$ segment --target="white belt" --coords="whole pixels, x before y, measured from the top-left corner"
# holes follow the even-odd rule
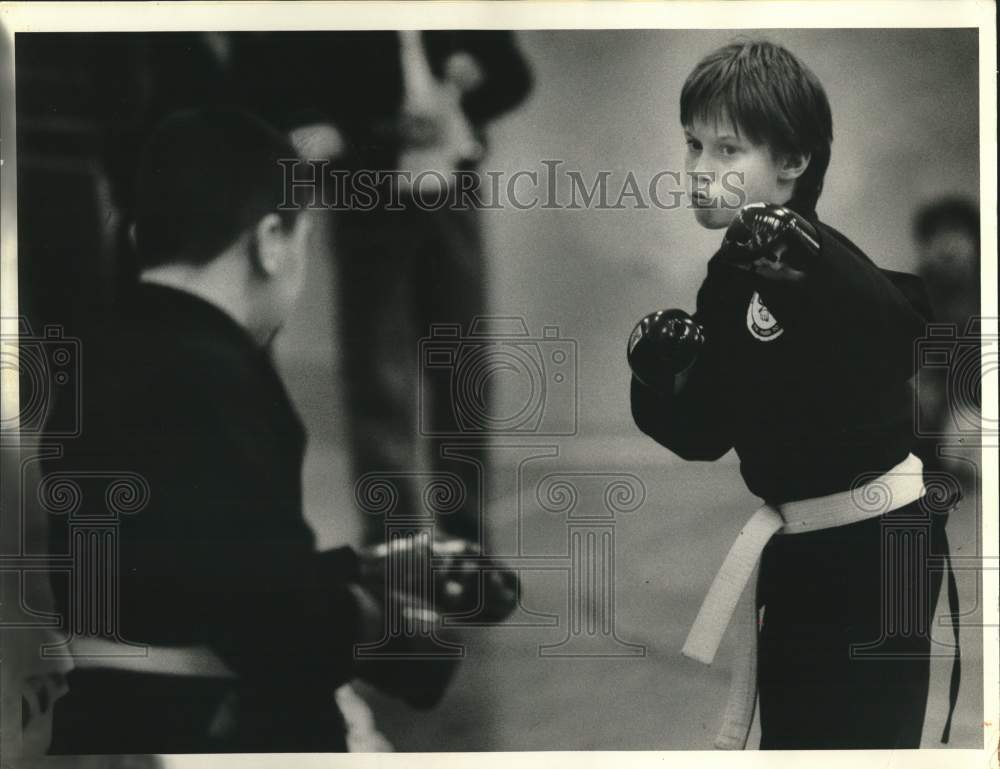
[[[883,475],[854,489],[822,497],[796,501],[775,506],[765,504],[753,514],[731,547],[704,600],[682,650],[684,655],[707,664],[712,663],[724,633],[734,615],[738,615],[737,631],[740,635],[729,696],[720,731],[715,742],[716,747],[726,749],[745,749],[756,700],[756,663],[757,625],[755,590],[747,588],[755,585],[758,565],[764,547],[774,534],[799,534],[844,525],[876,517],[921,499],[925,493],[921,460],[911,453],[906,459]]]
[[[213,650],[204,646],[169,647],[157,646],[131,645],[97,637],[78,637],[70,642],[74,665],[79,668],[108,668],[140,673],[223,678],[235,678],[236,674]]]

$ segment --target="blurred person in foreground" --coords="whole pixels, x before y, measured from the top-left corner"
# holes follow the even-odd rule
[[[454,670],[455,659],[359,660],[354,646],[383,640],[387,610],[406,618],[419,632],[393,640],[398,655],[426,652],[443,610],[468,610],[461,602],[463,545],[448,550],[456,567],[435,572],[449,589],[429,593],[418,585],[385,586],[385,566],[390,557],[431,557],[430,540],[412,541],[393,552],[340,547],[320,552],[303,513],[301,477],[306,434],[271,359],[271,344],[293,310],[305,280],[311,212],[279,209],[283,191],[278,160],[296,156],[287,137],[244,111],[209,108],[173,113],[154,131],[139,160],[134,241],[140,262],[140,282],[87,350],[81,436],[63,442],[63,454],[45,464],[45,477],[93,477],[126,471],[141,476],[150,491],[146,507],[118,521],[115,563],[96,564],[117,577],[118,615],[101,619],[99,635],[84,635],[80,616],[92,598],[58,574],[52,577],[75,668],[68,673],[69,692],[55,705],[52,753],[326,752],[347,750],[345,721],[334,697],[334,689],[358,676],[420,708],[438,702]],[[65,518],[50,529],[51,552],[77,554]],[[109,501],[90,497],[76,516],[107,518]],[[135,657],[136,644],[148,646],[146,655]]]

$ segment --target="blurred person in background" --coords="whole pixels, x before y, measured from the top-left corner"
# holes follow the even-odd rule
[[[244,61],[255,70],[244,74],[244,82],[253,84],[257,109],[284,128],[308,139],[334,130],[338,138],[321,140],[349,171],[401,171],[428,181],[418,189],[401,182],[397,193],[382,189],[371,207],[337,211],[335,221],[338,351],[343,366],[353,478],[372,472],[446,471],[458,475],[464,487],[464,505],[440,521],[440,530],[476,542],[484,542],[478,503],[481,480],[475,464],[445,461],[440,455],[441,440],[422,441],[417,408],[422,371],[417,348],[434,324],[458,324],[465,336],[473,319],[488,311],[486,263],[479,210],[430,205],[427,199],[448,194],[459,173],[475,171],[485,154],[487,124],[524,101],[532,85],[531,71],[510,31],[439,30],[435,31],[296,32],[257,36],[258,51]],[[422,383],[432,411],[445,422],[453,407],[451,388],[439,378]],[[365,539],[371,543],[385,538],[384,522],[376,516],[364,515]],[[401,509],[418,509],[419,501],[413,488],[399,503]],[[492,395],[488,381],[477,405],[489,414]],[[467,435],[482,444],[485,428]],[[488,468],[487,455],[479,453],[483,469]],[[323,152],[306,150],[313,158]],[[282,61],[281,69],[268,63]]]
[[[914,217],[914,232],[917,245],[918,271],[926,284],[939,322],[957,323],[962,330],[970,318],[978,316],[980,308],[980,218],[978,207],[972,201],[955,197],[936,200],[923,206]]]
[[[917,272],[925,282],[933,308],[935,323],[954,326],[954,343],[946,366],[925,366],[920,370],[917,391],[922,420],[919,440],[922,453],[934,467],[945,467],[956,474],[967,489],[974,488],[975,480],[968,462],[949,459],[947,446],[977,445],[979,440],[968,442],[968,418],[978,422],[981,412],[981,363],[979,349],[978,328],[969,324],[980,315],[980,216],[978,207],[973,201],[960,197],[945,197],[928,202],[918,210],[913,219],[913,230],[917,248]]]

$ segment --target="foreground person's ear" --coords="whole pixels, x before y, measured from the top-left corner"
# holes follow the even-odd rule
[[[288,236],[281,218],[278,214],[271,213],[261,218],[254,229],[250,241],[250,251],[253,267],[262,277],[271,278],[279,274],[282,270],[288,257],[286,243]]]

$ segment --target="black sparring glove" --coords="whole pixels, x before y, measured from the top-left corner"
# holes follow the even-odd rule
[[[751,203],[741,209],[727,229],[723,244],[725,258],[740,266],[749,267],[762,258],[774,266],[785,264],[797,271],[807,272],[811,262],[820,251],[818,232],[812,223],[787,207],[763,203]]]
[[[500,623],[516,609],[519,590],[519,575],[501,562],[488,557],[479,557],[477,547],[465,540],[456,538],[434,542],[435,572],[435,607],[440,613],[454,614],[474,614],[478,622]]]
[[[377,593],[385,588],[387,573],[387,559],[396,558],[401,567],[405,562],[413,566],[416,559],[433,561],[432,585],[398,584],[392,587],[409,597],[432,601],[426,608],[441,614],[464,614],[478,610],[478,620],[486,622],[501,622],[516,608],[519,589],[518,574],[501,563],[490,558],[479,557],[476,546],[460,538],[439,539],[432,542],[425,538],[394,539],[391,544],[382,543],[362,549],[360,555],[362,584]],[[397,569],[397,574],[402,576],[402,569]]]
[[[655,312],[642,318],[633,329],[628,341],[627,358],[634,376],[645,385],[661,391],[672,391],[675,376],[693,364],[704,342],[703,329],[684,310],[670,309]]]

